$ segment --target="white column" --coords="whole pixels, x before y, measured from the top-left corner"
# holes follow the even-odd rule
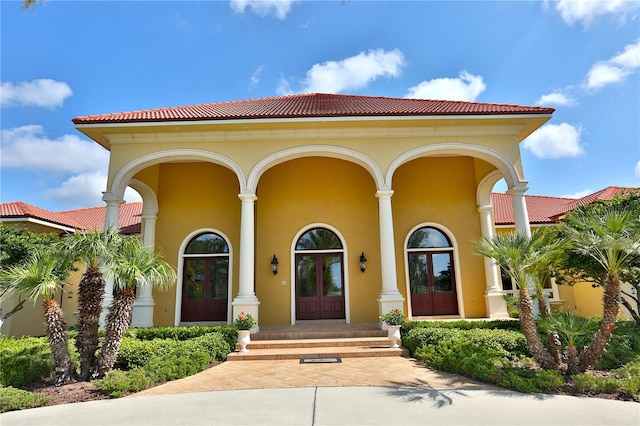
[[[486,285],[485,294],[486,311],[489,318],[508,318],[507,306],[503,296],[501,285],[500,272],[499,267],[492,258],[484,257],[484,264]],[[492,205],[487,205],[478,207],[480,217],[482,238],[492,239],[495,234],[494,229],[494,222],[493,209]]]
[[[233,309],[232,321],[243,311],[248,314],[251,314],[258,323],[258,308],[259,302],[255,294],[255,202],[258,198],[253,194],[247,194],[243,193],[238,195],[241,201],[241,217],[239,267],[239,289],[238,294],[232,303]],[[252,333],[258,332],[259,328],[257,324]]]
[[[133,327],[153,327],[153,314],[154,304],[151,286],[141,286],[138,290],[138,294],[134,306],[131,325]],[[143,241],[146,246],[153,249],[155,245],[155,228],[157,216],[153,215],[142,215],[143,233]]]
[[[103,192],[103,200],[107,204],[104,230],[119,230],[119,225],[120,207],[125,201],[116,196],[111,192]],[[106,318],[107,312],[113,300],[113,282],[110,280],[106,280],[105,291],[103,302],[103,309],[100,318],[100,326],[104,327],[106,323]]]
[[[529,188],[525,185],[523,186],[515,186],[509,189],[507,192],[511,196],[513,208],[515,225],[516,231],[531,236],[531,232],[527,208],[524,194]]]
[[[397,283],[395,248],[391,200],[393,194],[393,190],[380,190],[375,194],[378,199],[379,213],[380,242],[381,260],[382,289],[378,300],[380,315],[388,312],[393,309],[397,308],[404,311],[404,299],[402,295],[398,290]],[[386,324],[380,322],[381,328],[386,329]]]

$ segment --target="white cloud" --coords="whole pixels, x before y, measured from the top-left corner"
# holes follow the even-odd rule
[[[82,139],[75,135],[64,135],[55,139],[49,139],[44,133],[43,127],[39,125],[28,125],[15,128],[1,130],[2,155],[0,161],[3,168],[21,168],[31,170],[59,172],[78,173],[100,169],[105,171],[108,164],[109,152],[97,144]]]
[[[581,126],[576,127],[567,123],[562,123],[558,125],[546,125],[540,128],[523,141],[523,147],[529,150],[537,157],[543,159],[552,159],[568,157],[575,157],[584,154],[584,151],[580,144],[580,137],[582,130]]]
[[[627,45],[622,53],[620,53],[608,60],[595,63],[588,73],[586,81],[582,88],[595,90],[600,89],[607,85],[617,83],[622,81],[640,67],[640,40],[633,44]]]
[[[562,195],[561,198],[570,198],[579,199],[591,194],[592,194],[596,191],[590,190],[592,189],[589,189],[581,191],[571,194]]]
[[[250,86],[252,87],[256,87],[260,82],[260,77],[262,72],[264,68],[264,65],[260,65],[254,72],[250,78]]]
[[[406,97],[409,98],[432,99],[467,101],[475,101],[480,94],[487,88],[481,76],[474,76],[466,71],[462,71],[457,78],[439,78],[422,82],[415,86],[410,88]]]
[[[230,5],[233,10],[238,13],[244,13],[247,8],[252,12],[259,16],[264,17],[272,16],[283,21],[291,10],[293,4],[297,2],[294,0],[231,0]]]
[[[401,73],[401,68],[406,65],[403,53],[397,49],[386,51],[382,49],[364,51],[357,55],[338,61],[328,61],[320,64],[316,64],[307,72],[302,93],[337,93],[349,90],[356,90],[364,87],[381,77],[398,77]]]
[[[637,162],[635,169],[635,175],[638,180],[640,180],[640,161]]]
[[[565,22],[570,25],[576,22],[582,22],[585,27],[589,27],[592,22],[597,18],[603,15],[610,14],[618,17],[623,20],[630,15],[634,15],[640,8],[640,3],[633,0],[561,0],[556,2],[555,8],[560,14]]]
[[[71,209],[105,205],[102,199],[102,192],[106,190],[107,175],[102,171],[94,171],[71,176],[58,187],[50,189],[44,191],[43,195],[57,204],[68,206],[64,209]]]
[[[5,108],[20,106],[32,106],[48,108],[53,108],[61,106],[66,98],[71,96],[73,93],[71,89],[66,83],[57,81],[50,79],[37,79],[30,82],[22,82],[16,83],[4,81],[0,83],[0,107]]]
[[[535,103],[538,105],[548,105],[569,106],[576,105],[576,100],[562,93],[558,92],[553,92],[548,94],[541,96],[539,100]]]
[[[293,94],[289,81],[283,76],[281,75],[276,91],[278,95],[289,95]]]

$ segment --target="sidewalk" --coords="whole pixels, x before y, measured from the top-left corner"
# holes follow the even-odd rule
[[[336,364],[301,364],[296,361],[255,361],[227,362],[193,376],[152,388],[126,398],[56,406],[0,414],[1,426],[20,425],[290,425],[392,425],[403,424],[449,425],[640,425],[640,403],[560,396],[521,394],[462,380],[457,376],[435,372],[408,358],[346,358]]]
[[[514,392],[459,388],[401,387],[311,387],[259,390],[220,391],[149,396],[63,405],[2,414],[0,418],[2,426],[19,425],[265,425],[407,425],[411,424],[436,425],[638,425],[640,421],[640,404],[627,402],[557,396],[519,394]]]

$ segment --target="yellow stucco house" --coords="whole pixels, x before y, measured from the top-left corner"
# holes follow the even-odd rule
[[[552,117],[553,109],[544,107],[326,94],[298,95],[79,117],[72,120],[78,130],[110,151],[108,186],[103,198],[106,203],[106,227],[117,228],[125,187],[132,187],[143,196],[142,231],[144,241],[162,251],[179,272],[176,288],[163,294],[141,289],[135,306],[139,325],[175,325],[195,323],[231,323],[241,310],[252,314],[260,325],[293,324],[299,321],[342,320],[348,323],[377,322],[380,314],[399,307],[411,318],[499,318],[507,316],[498,272],[493,263],[474,254],[474,241],[495,233],[491,196],[494,183],[505,178],[516,228],[529,233],[530,225],[524,197],[527,187],[518,144]],[[111,289],[107,289],[105,305],[110,304]]]

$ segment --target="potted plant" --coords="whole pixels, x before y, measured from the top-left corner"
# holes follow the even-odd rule
[[[243,310],[234,321],[234,326],[238,328],[238,342],[240,346],[240,352],[247,352],[246,346],[250,341],[250,331],[256,324],[255,320],[251,314],[247,314]]]
[[[404,323],[405,319],[404,314],[399,308],[395,308],[380,317],[387,325],[388,337],[391,343],[390,345],[392,348],[396,348],[400,346],[399,344],[401,339],[400,326]]]

